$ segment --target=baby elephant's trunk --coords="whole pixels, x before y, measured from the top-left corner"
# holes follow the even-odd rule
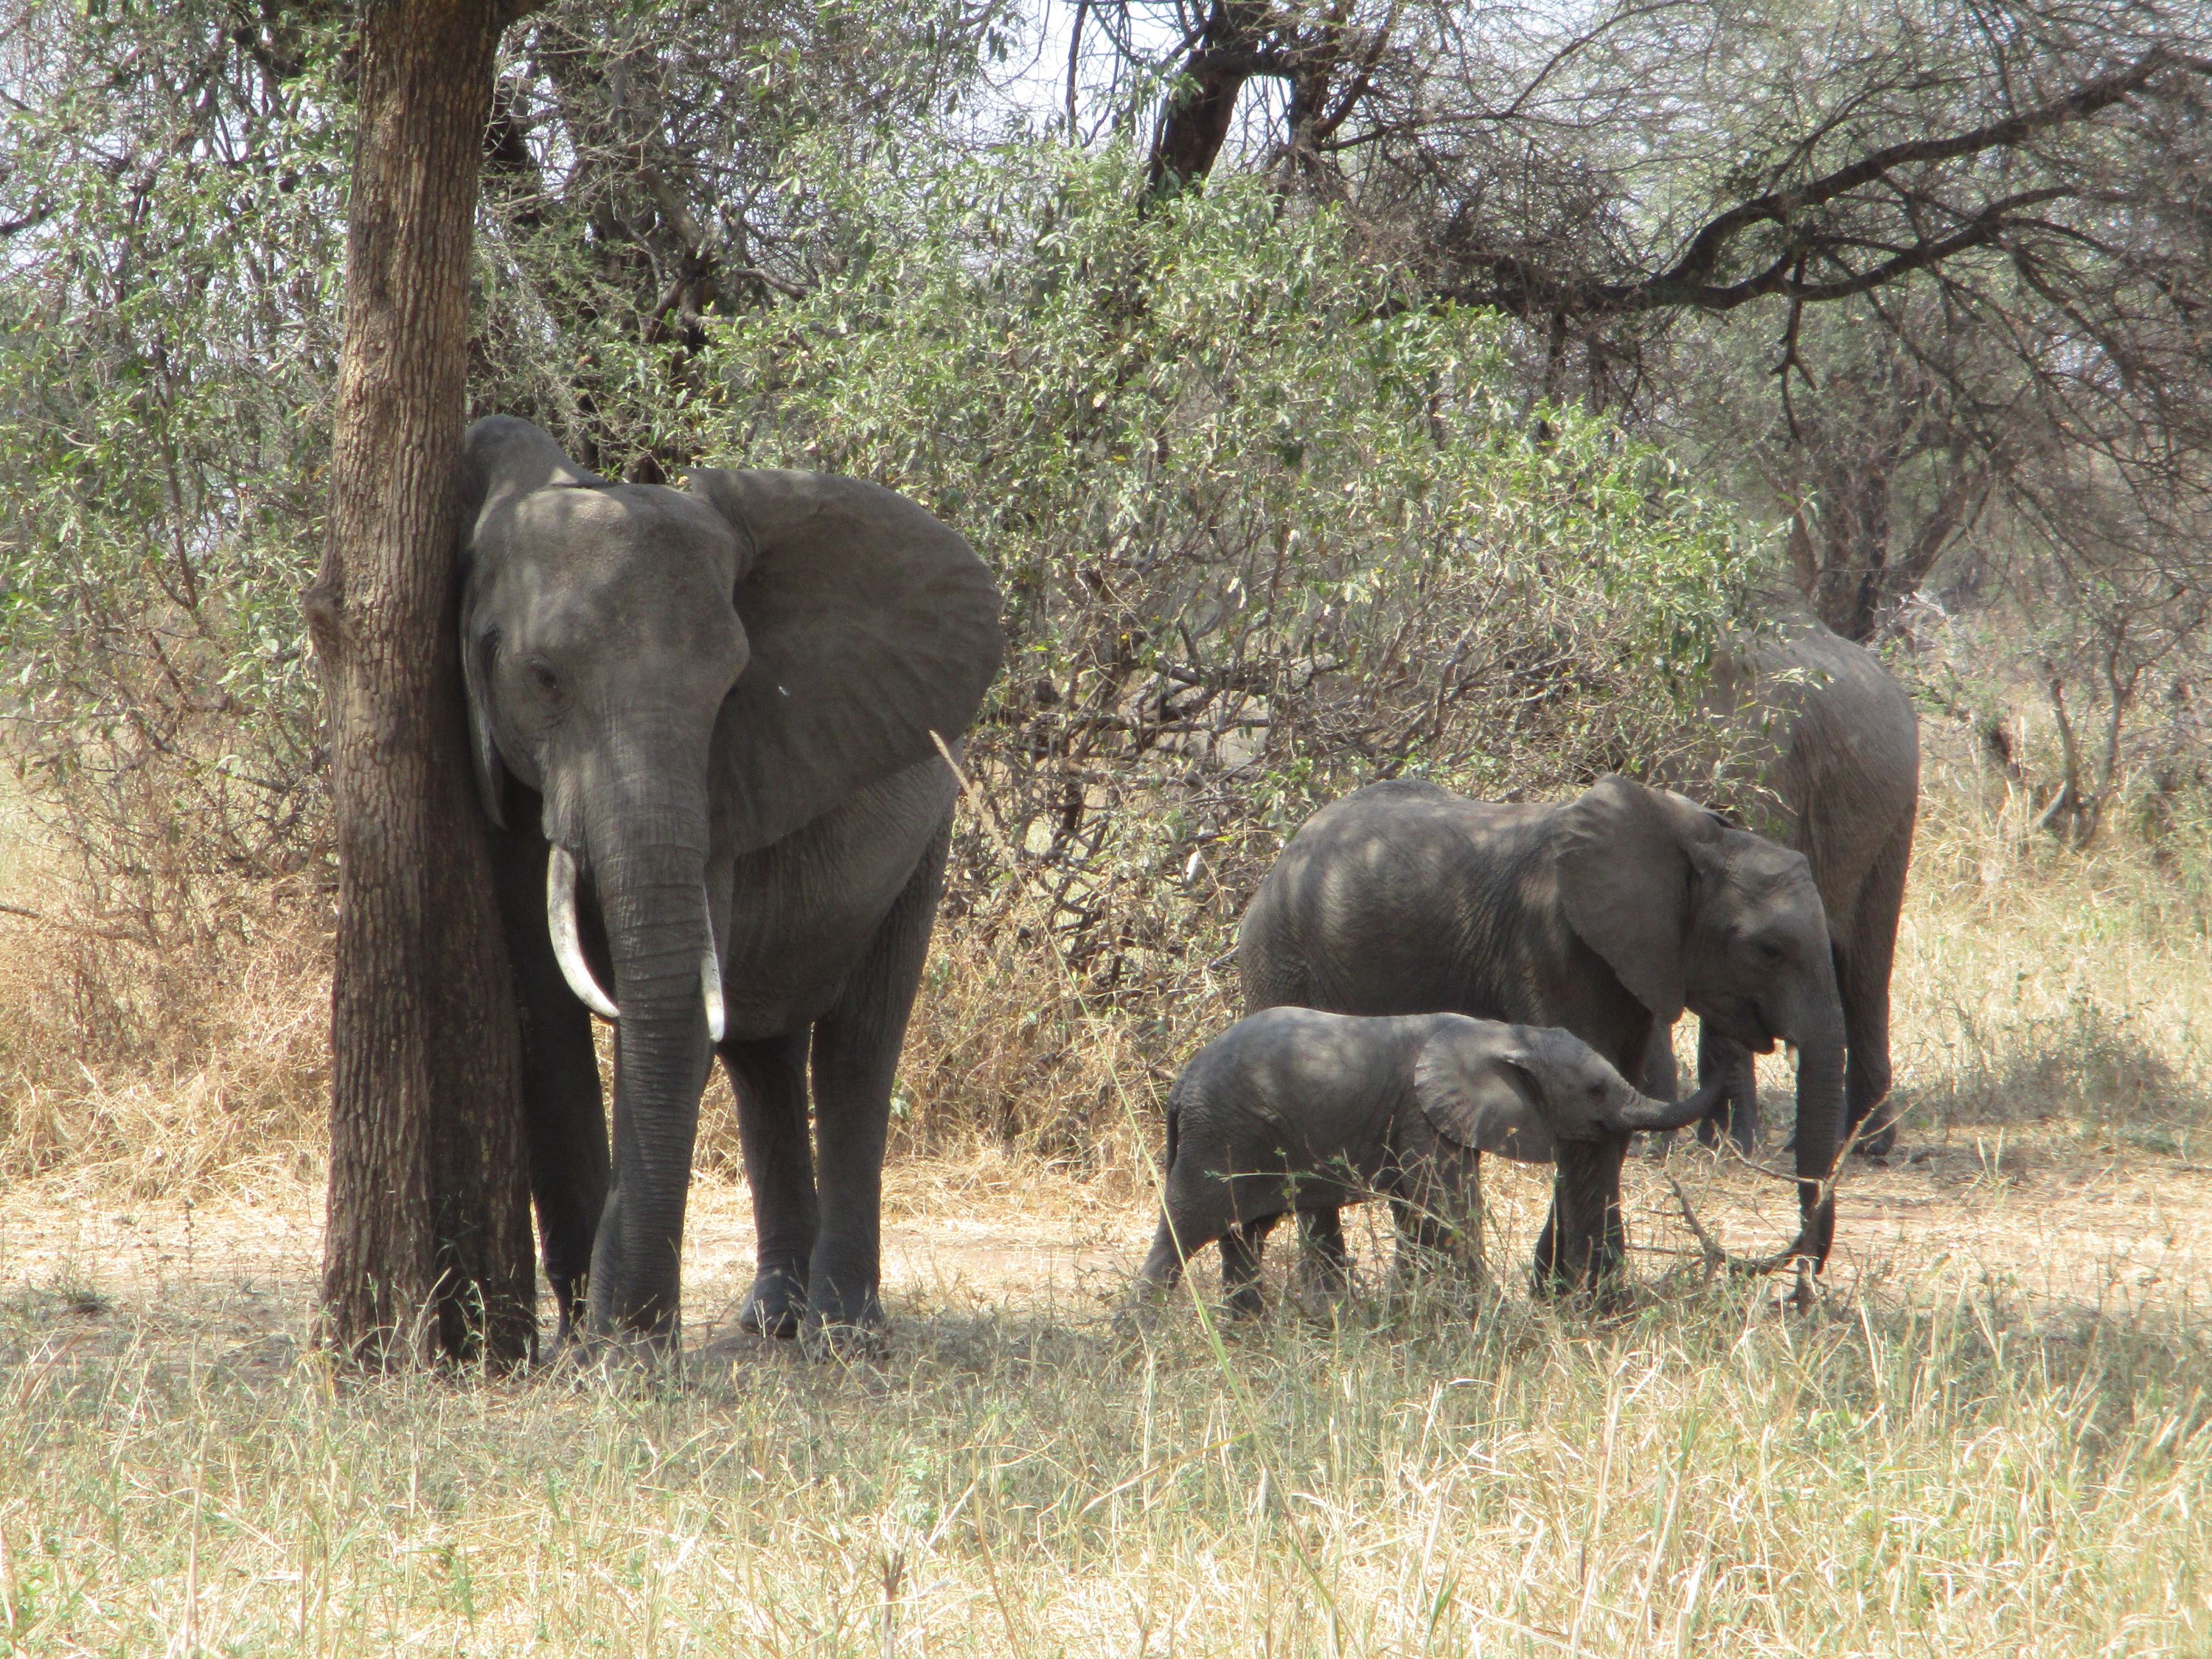
[[[1663,1132],[1686,1127],[1703,1118],[1718,1104],[1727,1091],[1724,1076],[1717,1078],[1688,1097],[1671,1103],[1657,1101],[1632,1088],[1626,1089],[1626,1103],[1613,1114],[1611,1126],[1616,1133]]]

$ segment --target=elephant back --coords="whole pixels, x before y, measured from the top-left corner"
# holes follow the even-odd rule
[[[1294,836],[1255,894],[1240,927],[1237,960],[1248,1010],[1291,1002],[1351,1015],[1396,1015],[1453,1012],[1498,1017],[1474,963],[1480,896],[1498,884],[1495,858],[1501,843],[1525,859],[1534,854],[1540,825],[1555,809],[1475,803],[1425,782],[1401,780],[1369,786],[1320,811]]]

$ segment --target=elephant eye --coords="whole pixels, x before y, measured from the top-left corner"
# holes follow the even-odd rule
[[[550,696],[557,693],[560,689],[559,678],[550,667],[540,659],[533,659],[526,664],[526,672],[533,687],[540,693]]]

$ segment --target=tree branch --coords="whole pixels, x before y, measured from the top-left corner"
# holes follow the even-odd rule
[[[1898,171],[2016,147],[2036,134],[2087,119],[2137,91],[2160,73],[2175,68],[2212,77],[2212,62],[2159,45],[2121,70],[2094,79],[2039,106],[1958,133],[1886,145],[1799,186],[1769,191],[1716,215],[1693,234],[1680,256],[1664,270],[1629,281],[1601,281],[1584,272],[1548,270],[1512,253],[1480,259],[1491,280],[1449,290],[1443,298],[1528,316],[1555,310],[1579,315],[1630,314],[1668,307],[1724,312],[1771,295],[1816,304],[1861,295],[1996,240],[2027,210],[2075,196],[2071,185],[2054,185],[2019,191],[1984,206],[1948,234],[1913,241],[1871,267],[1853,271],[1841,255],[1853,242],[1838,229],[1806,225],[1805,216],[1874,184],[1892,185]],[[1714,280],[1733,247],[1749,232],[1765,224],[1784,228],[1784,246],[1762,268],[1733,283]],[[1803,280],[1803,261],[1821,255],[1849,273],[1824,282]],[[1901,190],[1909,203],[1926,200]]]

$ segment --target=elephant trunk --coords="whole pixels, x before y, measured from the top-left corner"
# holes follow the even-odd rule
[[[618,1008],[614,1112],[614,1186],[595,1241],[591,1288],[592,1328],[601,1335],[640,1335],[673,1345],[677,1334],[680,1251],[702,1091],[721,1016],[721,991],[703,884],[708,830],[702,785],[671,786],[667,779],[699,777],[702,768],[655,767],[646,781],[615,790],[589,824],[592,869],[613,964],[613,999]]]
[[[1718,1077],[1685,1099],[1669,1102],[1652,1098],[1632,1088],[1626,1089],[1626,1101],[1613,1113],[1613,1131],[1621,1133],[1669,1131],[1693,1124],[1716,1108],[1727,1092],[1726,1079]]]
[[[1832,1240],[1835,1216],[1832,1180],[1841,1139],[1844,1109],[1844,1045],[1840,1008],[1819,1018],[1814,1028],[1798,1039],[1796,1146],[1801,1224],[1796,1253],[1810,1259],[1816,1269],[1825,1264]]]

